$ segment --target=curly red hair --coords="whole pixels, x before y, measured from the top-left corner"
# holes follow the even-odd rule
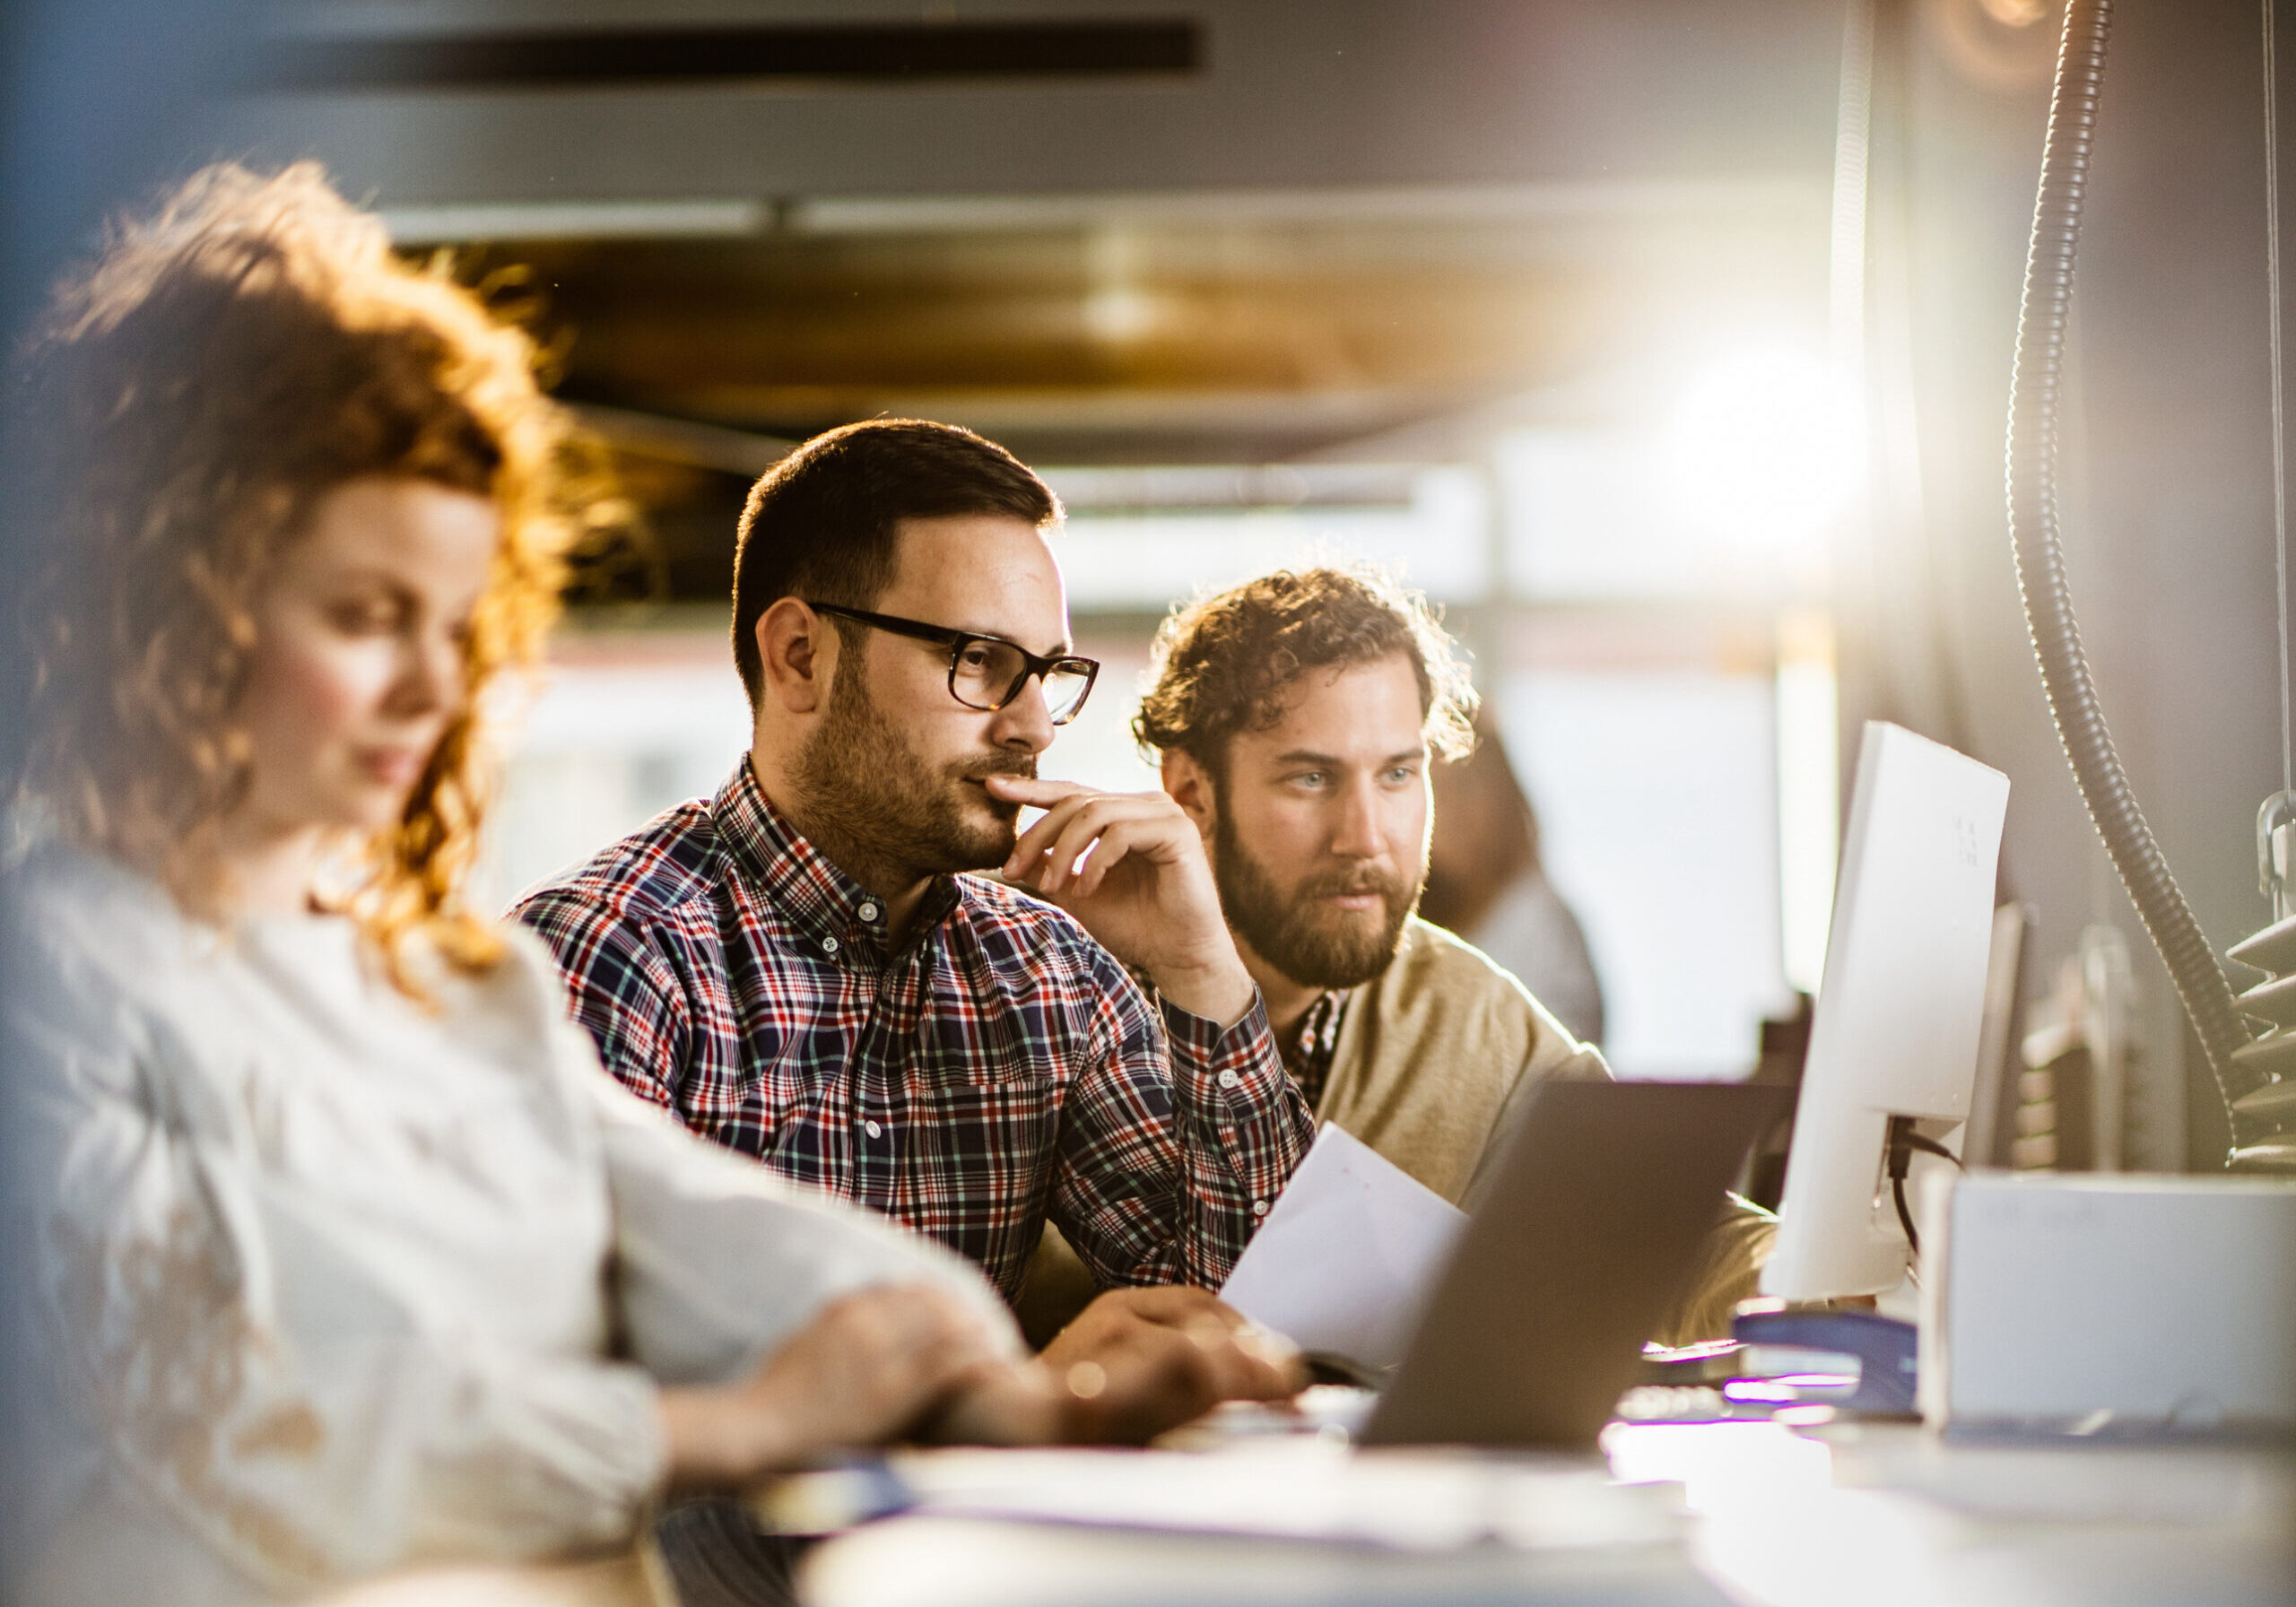
[[[21,596],[30,728],[16,792],[54,831],[154,873],[195,911],[212,901],[213,834],[248,793],[252,757],[236,717],[255,641],[251,604],[324,495],[360,476],[412,476],[489,498],[502,521],[490,582],[467,636],[465,696],[394,826],[362,846],[366,875],[348,903],[404,986],[403,941],[418,931],[463,969],[491,965],[500,942],[462,899],[485,801],[475,708],[490,681],[535,656],[557,609],[576,513],[563,460],[567,427],[535,380],[534,344],[446,275],[396,258],[380,222],[344,202],[312,163],[265,176],[228,163],[202,170],[143,218],[117,224],[99,256],[60,285],[29,343],[18,400],[30,447],[33,572]]]

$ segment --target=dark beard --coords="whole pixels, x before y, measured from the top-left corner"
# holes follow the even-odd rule
[[[855,655],[834,678],[829,708],[820,727],[797,755],[792,771],[793,803],[807,838],[834,864],[865,886],[903,886],[934,876],[1001,865],[1015,845],[1020,808],[977,791],[994,818],[987,823],[967,808],[969,784],[994,774],[1035,777],[1035,755],[1020,751],[990,751],[935,771],[887,721],[868,690]]]
[[[1213,834],[1213,870],[1223,912],[1232,929],[1260,956],[1295,983],[1322,988],[1352,987],[1379,976],[1394,960],[1405,923],[1417,902],[1424,872],[1410,886],[1367,867],[1332,872],[1306,880],[1287,897],[1236,839],[1226,809],[1221,808]],[[1384,927],[1370,930],[1360,922],[1335,918],[1318,906],[1322,897],[1346,892],[1378,892],[1386,907]]]

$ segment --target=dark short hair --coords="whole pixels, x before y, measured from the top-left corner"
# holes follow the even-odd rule
[[[762,691],[762,667],[754,635],[758,620],[776,601],[791,595],[849,608],[869,609],[893,578],[899,523],[904,519],[1004,515],[1040,527],[1061,517],[1059,500],[1041,480],[1004,448],[963,428],[918,420],[874,420],[840,427],[809,439],[758,481],[750,492],[738,528],[731,637],[735,660],[753,708]]]
[[[1283,719],[1287,689],[1309,669],[1370,664],[1400,653],[1407,657],[1418,681],[1426,740],[1444,759],[1463,757],[1474,746],[1473,718],[1478,699],[1468,672],[1425,597],[1367,564],[1271,573],[1176,609],[1161,628],[1153,652],[1153,682],[1133,723],[1134,734],[1145,751],[1185,751],[1218,777],[1224,776],[1228,742],[1239,732],[1267,729]]]

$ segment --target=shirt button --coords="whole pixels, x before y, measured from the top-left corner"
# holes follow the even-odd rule
[[[873,1119],[865,1123],[865,1130],[868,1137],[874,1140],[882,1136],[883,1130],[880,1125]]]
[[[826,937],[822,941],[822,946],[825,952],[831,954],[836,953],[839,947],[839,942],[834,935]]]
[[[1240,1076],[1235,1071],[1227,1071],[1220,1073],[1216,1080],[1219,1086],[1224,1089],[1233,1089],[1239,1086],[1241,1081]]]
[[[1255,1216],[1265,1216],[1270,1208],[1267,1201],[1264,1200],[1255,1200],[1252,1203],[1251,1209]]]
[[[874,921],[879,916],[879,907],[874,902],[865,901],[858,907],[858,913],[863,921]]]

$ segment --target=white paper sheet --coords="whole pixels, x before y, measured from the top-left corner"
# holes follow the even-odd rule
[[[1341,1128],[1326,1124],[1220,1291],[1226,1303],[1310,1351],[1333,1352],[1376,1371],[1399,1364],[1423,1302],[1465,1218],[1462,1212]]]

